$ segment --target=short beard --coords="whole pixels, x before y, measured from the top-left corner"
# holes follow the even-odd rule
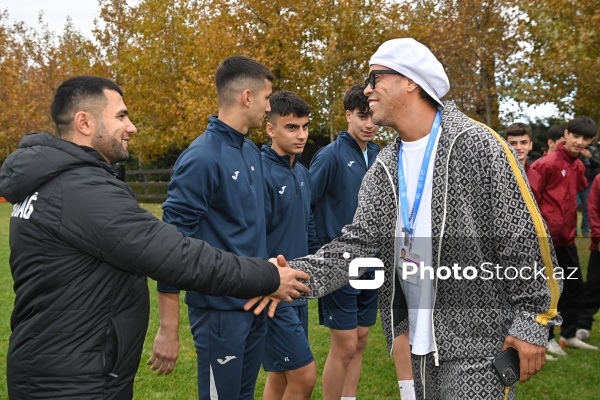
[[[128,151],[122,145],[121,141],[118,141],[108,134],[107,130],[103,122],[100,122],[97,132],[92,141],[92,147],[98,151],[111,165],[128,159],[129,155]],[[102,119],[96,119],[100,121]]]

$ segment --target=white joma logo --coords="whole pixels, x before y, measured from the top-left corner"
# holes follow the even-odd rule
[[[279,194],[283,194],[287,186],[282,186],[281,191],[280,189]]]
[[[355,164],[355,161],[351,161],[347,164],[350,168],[354,162]]]
[[[227,356],[223,359],[217,359],[218,363],[223,365],[227,363],[232,360],[238,358],[235,356]]]
[[[234,175],[232,175],[232,177],[235,181],[236,180],[238,179],[239,171],[235,171]]]

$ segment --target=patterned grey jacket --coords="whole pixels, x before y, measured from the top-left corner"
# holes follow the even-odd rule
[[[522,167],[505,141],[489,128],[470,119],[449,102],[445,102],[442,111],[442,126],[434,164],[432,202],[433,269],[445,266],[476,267],[477,279],[436,279],[433,321],[436,356],[443,360],[492,357],[499,353],[507,335],[538,345],[546,345],[549,325],[558,324],[557,306],[562,280],[551,241],[530,190]],[[393,337],[408,331],[406,305],[396,274],[395,234],[398,210],[397,156],[400,142],[399,137],[380,152],[376,162],[365,175],[359,194],[359,204],[352,224],[345,227],[341,236],[319,250],[316,254],[290,261],[290,266],[310,273],[310,298],[320,297],[348,283],[350,261],[358,257],[378,257],[384,262],[385,280],[379,291],[379,302],[382,324],[390,353],[393,346]]]

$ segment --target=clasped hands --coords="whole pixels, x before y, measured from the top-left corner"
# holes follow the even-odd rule
[[[299,298],[303,292],[307,294],[310,290],[307,286],[298,280],[308,281],[310,277],[306,272],[292,269],[287,262],[284,256],[280,255],[276,259],[272,258],[268,260],[278,267],[280,276],[280,285],[277,291],[267,296],[260,296],[252,298],[244,305],[244,310],[249,311],[254,307],[253,314],[258,315],[263,311],[267,305],[269,305],[268,312],[269,317],[273,317],[276,309],[280,301],[285,301],[290,302],[295,298]]]

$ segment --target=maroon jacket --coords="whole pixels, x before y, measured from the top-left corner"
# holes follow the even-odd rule
[[[524,167],[529,183],[532,192],[536,202],[540,203],[540,194],[537,190],[539,183],[539,177],[540,179],[539,173],[535,170],[531,168],[531,164],[526,159]]]
[[[590,227],[590,233],[591,243],[589,249],[593,251],[598,251],[598,245],[600,242],[600,179],[594,179],[594,180],[590,189],[587,202],[588,208],[588,216]]]
[[[576,194],[587,189],[587,181],[584,175],[585,167],[578,157],[570,155],[562,142],[555,151],[539,159],[530,167],[539,174],[538,179],[531,183],[533,192],[539,192],[538,205],[541,213],[546,223],[555,247],[564,247],[574,243],[574,235],[577,218]]]

